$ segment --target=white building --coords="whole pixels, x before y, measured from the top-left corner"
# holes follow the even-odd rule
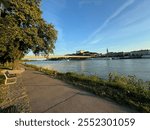
[[[146,55],[150,55],[150,50],[140,50],[138,51],[133,51],[129,54],[134,55],[142,55],[140,56]]]
[[[81,54],[87,51],[83,50],[80,50],[75,52],[77,53],[75,54]]]

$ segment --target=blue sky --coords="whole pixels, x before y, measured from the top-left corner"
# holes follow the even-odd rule
[[[97,52],[101,53],[105,53],[107,47],[111,51],[127,51],[143,49],[150,49],[150,0],[42,0],[41,9],[43,13],[43,17],[47,23],[51,23],[55,25],[55,27],[58,31],[58,39],[56,43],[56,47],[55,51],[54,51],[56,55],[61,55],[75,52],[78,50],[85,50]]]

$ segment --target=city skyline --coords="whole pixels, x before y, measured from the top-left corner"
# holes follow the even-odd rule
[[[144,0],[140,1],[136,0],[114,0],[113,2],[108,0],[50,0],[43,0],[41,5],[41,9],[43,12],[43,18],[49,23],[53,23],[58,31],[58,39],[56,45],[55,54],[65,54],[74,52],[78,50],[85,50],[105,53],[107,48],[111,51],[117,52],[122,51],[126,51],[146,49],[150,49],[150,25],[149,27],[150,19],[150,12],[149,8],[150,2],[149,0]]]

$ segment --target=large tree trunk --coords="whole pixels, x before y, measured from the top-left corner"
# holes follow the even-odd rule
[[[12,65],[12,69],[14,70],[18,69],[16,70],[20,69],[19,62],[19,60],[15,60]]]

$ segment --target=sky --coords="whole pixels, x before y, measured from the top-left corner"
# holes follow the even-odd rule
[[[59,55],[74,53],[79,50],[84,50],[101,53],[106,53],[106,49],[108,48],[110,52],[119,52],[123,51],[126,52],[134,50],[146,49],[150,49],[150,0],[42,0],[41,7],[42,12],[43,12],[42,16],[47,23],[52,23],[55,27],[58,32],[58,38],[55,47],[54,54]]]

